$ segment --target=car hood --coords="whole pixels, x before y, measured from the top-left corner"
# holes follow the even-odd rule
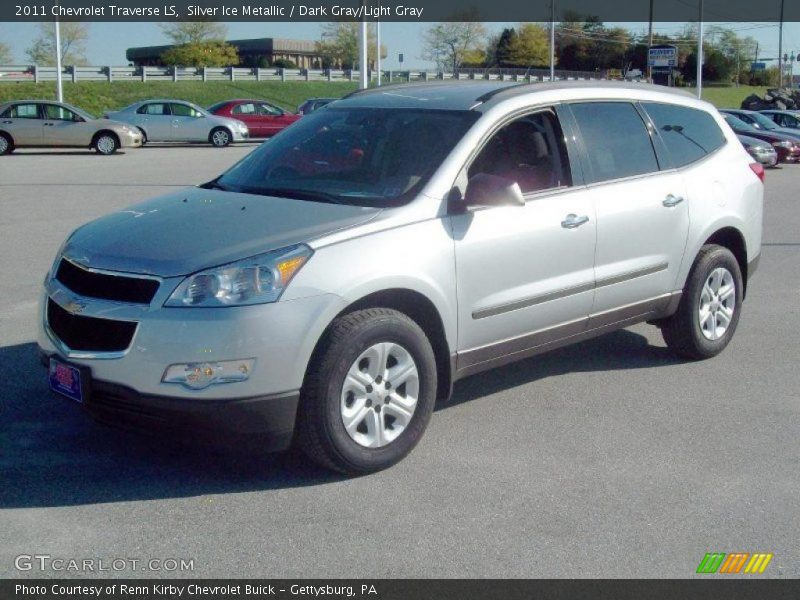
[[[758,147],[767,148],[773,150],[772,146],[767,142],[750,136],[739,134],[737,136],[741,143],[746,146],[753,147]]]
[[[735,130],[737,134],[759,139],[772,143],[778,141],[797,141],[797,138],[772,131],[754,130]]]
[[[139,204],[98,219],[76,230],[65,245],[63,253],[77,263],[98,269],[155,275],[165,277],[186,275],[203,269],[228,263],[287,246],[310,241],[329,233],[364,223],[380,213],[380,209],[229,192],[199,188],[191,188]]]
[[[768,133],[775,133],[783,135],[791,138],[796,140],[800,139],[800,130],[793,129],[789,128],[776,128],[778,129],[769,130]]]

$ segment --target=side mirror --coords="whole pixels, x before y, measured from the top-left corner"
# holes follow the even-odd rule
[[[485,173],[478,173],[469,179],[464,199],[466,206],[525,206],[525,200],[518,183],[506,178]]]

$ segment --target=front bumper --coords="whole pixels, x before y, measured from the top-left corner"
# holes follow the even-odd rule
[[[288,448],[292,441],[300,392],[294,392],[236,399],[222,399],[197,401],[193,399],[141,394],[132,388],[105,381],[92,379],[89,383],[87,397],[81,405],[90,415],[100,422],[150,435],[165,435],[182,440],[202,443],[216,447],[248,450],[279,451]],[[40,360],[46,367],[49,363],[49,354],[40,350]]]
[[[233,142],[241,142],[249,140],[250,136],[249,131],[243,132],[237,129],[233,129]]]
[[[119,135],[120,143],[121,148],[135,148],[143,146],[143,138],[140,132],[136,131],[125,134],[124,133]]]

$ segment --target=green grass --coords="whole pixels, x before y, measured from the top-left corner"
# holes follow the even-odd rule
[[[150,82],[65,82],[63,88],[65,101],[98,116],[106,111],[120,109],[134,102],[150,98],[173,98],[187,100],[205,107],[222,100],[247,97],[266,100],[289,110],[295,110],[305,99],[313,97],[338,97],[357,89],[357,82],[282,82],[278,81],[260,82]],[[37,83],[0,83],[0,102],[19,99],[56,99],[56,87],[54,82]]]
[[[95,115],[99,115],[106,111],[118,109],[140,100],[159,97],[183,99],[205,107],[222,100],[245,97],[260,98],[274,103],[286,109],[293,110],[308,97],[338,97],[357,89],[357,82],[306,82],[300,81],[282,82],[278,81],[260,82],[168,82],[149,81],[144,83],[138,82],[64,82],[65,100]],[[56,99],[55,83],[20,83],[0,83],[0,102],[18,99]],[[744,98],[753,93],[763,95],[767,89],[763,87],[725,87],[705,86],[703,92],[703,98],[720,108],[738,108]],[[693,93],[695,88],[683,88]]]
[[[743,100],[749,95],[754,94],[761,96],[766,93],[767,87],[751,87],[753,86],[727,87],[703,86],[703,100],[710,102],[719,108],[740,108]],[[692,93],[696,94],[696,88],[682,88]]]

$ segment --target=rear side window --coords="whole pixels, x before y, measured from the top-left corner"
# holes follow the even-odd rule
[[[635,107],[627,102],[594,102],[570,104],[571,108],[583,138],[591,172],[591,181],[599,182],[634,176],[658,171],[659,167],[648,129]]]
[[[19,104],[9,108],[8,110],[4,112],[3,117],[8,118],[19,118],[38,119],[39,117],[38,108],[36,104]]]
[[[673,163],[674,167],[682,167],[703,158],[725,144],[725,137],[713,117],[709,114],[703,111],[685,107],[666,104],[652,103],[643,103],[643,106],[653,121],[666,145]]]
[[[169,115],[170,113],[166,103],[151,103],[143,106],[138,109],[137,113],[141,114],[154,115]]]

